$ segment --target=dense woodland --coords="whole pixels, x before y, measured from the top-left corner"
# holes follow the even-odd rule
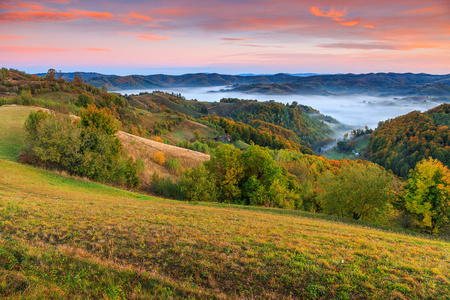
[[[378,128],[373,132],[369,145],[369,149],[371,152],[370,159],[374,162],[379,164],[392,171],[399,176],[406,177],[416,164],[422,160],[431,157],[437,159],[447,166],[450,166],[450,132],[449,128],[450,116],[450,104],[443,104],[426,112],[422,113],[415,111],[405,115],[379,123]]]
[[[1,73],[2,79],[0,104],[40,105],[67,116],[53,115],[41,112],[31,114],[26,123],[28,135],[27,145],[22,152],[21,161],[48,168],[66,171],[70,174],[130,187],[138,186],[139,162],[128,159],[114,133],[122,129],[134,134],[167,142],[163,134],[179,128],[183,122],[198,121],[211,131],[212,136],[203,136],[197,131],[190,137],[184,133],[185,141],[179,141],[180,146],[193,147],[211,154],[210,160],[194,168],[185,170],[177,168],[177,177],[171,179],[154,176],[151,182],[143,184],[147,189],[164,196],[191,201],[219,202],[302,210],[317,213],[323,213],[390,226],[401,226],[433,234],[448,233],[450,217],[450,185],[448,123],[449,105],[442,105],[423,114],[415,112],[384,122],[374,131],[369,145],[374,163],[366,161],[331,160],[315,155],[305,146],[326,136],[327,128],[322,121],[311,119],[300,106],[270,103],[243,102],[245,109],[234,110],[230,118],[208,115],[196,119],[182,112],[168,108],[163,102],[185,112],[207,113],[204,108],[218,105],[185,100],[179,95],[163,95],[158,92],[159,102],[151,102],[153,95],[145,95],[145,99],[132,96],[124,97],[84,84],[78,76],[71,83],[57,77],[56,73],[52,68],[44,79],[14,70],[2,68]],[[214,141],[216,137],[226,133],[231,135],[233,140],[246,143],[245,152],[228,142]],[[69,113],[80,117],[68,117]]]

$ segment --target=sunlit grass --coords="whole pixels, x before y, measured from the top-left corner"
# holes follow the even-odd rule
[[[273,299],[305,298],[348,299],[424,298],[445,299],[450,293],[450,243],[442,241],[404,235],[336,222],[293,215],[281,215],[268,211],[245,210],[238,207],[197,204],[159,199],[80,180],[62,177],[55,174],[12,162],[0,161],[0,265],[0,294],[5,298],[107,298],[111,299],[182,298],[244,298]]]
[[[0,159],[16,161],[20,151],[24,144],[25,135],[25,131],[23,128],[25,119],[29,114],[32,111],[36,110],[36,108],[19,106],[0,106]]]

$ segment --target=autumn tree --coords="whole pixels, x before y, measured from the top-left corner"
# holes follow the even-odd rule
[[[56,70],[52,68],[51,69],[50,68],[45,76],[45,79],[50,81],[54,81],[56,78]]]
[[[107,108],[102,108],[98,109],[95,105],[88,105],[87,108],[81,110],[80,112],[81,124],[85,127],[93,127],[103,131],[110,135],[114,134],[119,130],[120,126],[120,122],[113,116],[111,111]]]
[[[437,234],[442,226],[450,223],[450,170],[439,161],[435,159],[429,158],[421,161],[410,173],[405,190],[404,197],[406,209],[417,217],[416,224],[429,233]]]
[[[80,85],[84,84],[84,80],[83,79],[79,73],[75,73],[73,78],[73,82],[75,85],[76,86],[82,86]]]

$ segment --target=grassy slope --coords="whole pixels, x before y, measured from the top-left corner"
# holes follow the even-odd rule
[[[33,298],[58,299],[69,298],[143,299],[180,298],[253,298],[268,299],[311,298],[332,298],[345,299],[422,298],[445,299],[450,292],[450,243],[388,232],[365,227],[305,217],[303,213],[266,209],[206,204],[195,205],[145,196],[94,183],[68,178],[5,160],[0,160],[0,299]],[[11,121],[0,126],[2,137],[0,148],[5,148],[4,136],[16,122]]]
[[[20,150],[23,146],[24,142],[25,134],[24,128],[23,130],[24,121],[30,112],[36,110],[36,108],[29,107],[13,106],[2,106],[0,110],[0,159],[16,161]]]
[[[148,197],[96,184],[63,177],[12,162],[0,161],[0,267],[0,295],[14,298],[21,294],[25,298],[51,295],[55,298],[125,296],[132,298],[170,297],[221,298],[236,297],[274,299],[305,297],[348,298],[368,298],[377,299],[395,297],[423,298],[428,297],[444,299],[450,292],[450,243],[390,233],[378,230],[292,215],[280,215],[228,207],[193,205],[185,203]],[[23,283],[14,289],[14,284],[1,284],[13,279]]]

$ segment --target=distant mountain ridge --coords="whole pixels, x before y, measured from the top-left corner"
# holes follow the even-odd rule
[[[87,84],[91,84],[97,87],[105,86],[111,91],[133,89],[158,89],[176,87],[198,87],[231,86],[226,91],[249,93],[272,94],[335,95],[342,95],[361,94],[379,96],[397,95],[450,96],[450,74],[444,75],[433,75],[421,73],[417,74],[411,73],[380,73],[321,75],[301,76],[282,73],[270,75],[253,75],[249,74],[237,75],[228,75],[213,73],[201,73],[178,75],[166,75],[162,74],[150,75],[133,75],[123,76],[78,72],[83,78]],[[76,72],[62,74],[63,78],[71,80]],[[46,74],[36,74],[41,77]]]

